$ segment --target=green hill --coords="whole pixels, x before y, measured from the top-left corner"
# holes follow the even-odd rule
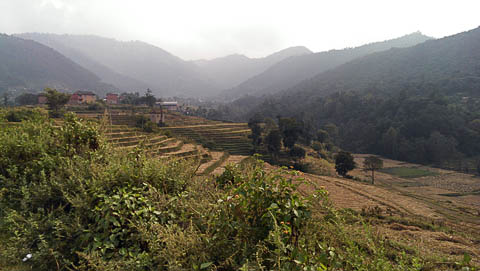
[[[115,89],[113,86],[101,83],[99,78],[95,75],[72,61],[56,51],[39,43],[30,40],[26,40],[8,35],[0,34],[0,89],[40,91],[47,87],[55,88],[69,91],[87,89],[99,92]]]
[[[349,150],[359,152],[372,152],[403,160],[442,165],[472,172],[472,163],[480,153],[480,131],[477,125],[480,121],[480,32],[480,27],[473,30],[437,40],[433,40],[408,48],[398,48],[376,53],[357,59],[332,70],[322,73],[291,88],[275,99],[268,100],[249,113],[260,112],[267,116],[293,116],[311,122],[320,130],[329,123],[334,124],[338,129],[334,136],[336,143]]]
[[[388,50],[397,47],[409,47],[429,40],[430,38],[418,32],[394,39],[381,42],[377,42],[353,48],[348,48],[341,50],[335,50],[291,57],[285,59],[274,65],[265,71],[247,80],[236,87],[225,92],[226,96],[237,97],[247,94],[260,96],[265,94],[276,93],[294,86],[302,81],[312,77],[318,74],[337,67],[352,60],[377,52]]]

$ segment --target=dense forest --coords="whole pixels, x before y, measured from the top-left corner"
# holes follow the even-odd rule
[[[278,113],[277,109],[281,106],[283,114],[290,114],[295,117],[313,123],[317,129],[324,130],[326,125],[333,124],[337,129],[329,129],[329,135],[335,143],[348,150],[358,152],[368,152],[380,154],[396,159],[421,163],[428,163],[454,166],[462,171],[466,165],[458,164],[467,157],[476,157],[480,152],[480,100],[473,98],[467,98],[460,96],[443,96],[434,93],[427,97],[416,95],[408,95],[406,91],[390,98],[382,98],[370,95],[364,95],[352,93],[337,93],[320,98],[304,107],[308,110],[297,113],[288,110],[288,107],[271,102],[264,102],[261,113],[266,116],[273,116]],[[456,165],[450,165],[452,160],[458,161]]]
[[[207,117],[219,119],[246,120],[257,114],[272,118],[283,117],[294,117],[300,121],[307,122],[317,129],[323,130],[326,124],[333,124],[337,127],[330,136],[336,144],[347,150],[357,152],[371,152],[406,161],[441,165],[463,170],[476,168],[476,158],[480,153],[478,125],[479,121],[480,57],[480,27],[473,30],[438,40],[433,40],[408,48],[398,48],[372,54],[355,60],[332,70],[320,74],[274,96],[263,96],[263,102],[247,96],[213,110],[204,112]]]

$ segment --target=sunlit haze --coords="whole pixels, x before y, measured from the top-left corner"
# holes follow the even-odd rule
[[[67,34],[91,34],[123,40],[141,40],[158,46],[184,59],[213,58],[235,53],[245,54],[250,57],[261,57],[290,46],[303,45],[315,52],[356,46],[371,42],[389,39],[417,31],[433,37],[438,38],[474,28],[480,25],[478,14],[480,7],[480,0],[450,1],[420,1],[416,0],[394,1],[322,1],[314,0],[294,1],[272,0],[246,0],[242,1],[208,0],[203,1],[193,0],[160,1],[148,0],[125,1],[121,0],[0,0],[0,32],[10,34],[28,32]]]

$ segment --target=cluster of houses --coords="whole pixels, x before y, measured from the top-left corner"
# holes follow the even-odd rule
[[[68,104],[73,105],[88,104],[93,103],[97,101],[97,96],[93,92],[89,91],[75,91],[70,97]],[[104,100],[107,104],[115,105],[113,104],[119,104],[122,99],[122,96],[114,93],[108,93]],[[156,105],[165,109],[176,111],[178,110],[178,102],[157,102]],[[47,99],[44,94],[38,94],[38,104],[47,104]]]

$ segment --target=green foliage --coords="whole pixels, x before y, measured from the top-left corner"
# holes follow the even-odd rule
[[[264,129],[260,124],[264,121],[263,120],[260,115],[256,115],[249,120],[248,125],[251,130],[251,135],[248,136],[252,139],[252,143],[254,147],[255,147],[259,146],[262,142],[262,133]]]
[[[281,148],[281,141],[282,139],[281,134],[279,130],[274,130],[270,131],[265,140],[266,142],[267,150],[275,156],[280,152]]]
[[[157,101],[154,95],[153,95],[151,90],[149,89],[147,89],[144,99],[145,103],[146,104],[150,107],[156,106],[155,105],[156,101]]]
[[[340,213],[331,208],[327,199],[327,193],[323,188],[304,196],[298,189],[300,185],[313,185],[301,179],[297,171],[269,170],[263,169],[263,162],[253,159],[236,166],[230,165],[216,181],[217,185],[204,178],[194,178],[196,166],[195,162],[156,159],[146,156],[140,148],[125,152],[113,149],[106,144],[94,123],[81,121],[73,115],[67,115],[61,127],[56,127],[50,121],[23,121],[18,125],[0,130],[0,253],[0,268],[21,270],[246,270],[419,270],[421,261],[416,257],[403,254],[401,249],[390,249],[358,216]],[[26,254],[33,255],[23,263]]]
[[[47,100],[47,104],[50,111],[52,117],[58,117],[62,114],[61,113],[60,111],[69,100],[70,99],[70,95],[65,93],[58,92],[58,91],[54,89],[47,88],[44,90]]]
[[[383,160],[375,156],[369,156],[364,159],[363,166],[364,170],[373,172],[372,173],[372,185],[374,182],[374,173],[375,171],[383,168]]]
[[[291,157],[296,161],[304,158],[306,154],[306,152],[304,148],[297,146],[295,146],[291,148],[289,152],[290,157]]]
[[[319,130],[318,130],[316,135],[316,139],[321,143],[327,142],[329,139],[329,135],[327,131],[321,129]]]
[[[293,147],[300,136],[302,130],[299,123],[293,118],[279,118],[278,122],[279,128],[282,134],[283,140],[283,145],[287,148],[291,148]]]
[[[7,110],[3,112],[0,112],[0,116],[4,115],[3,116],[4,119],[9,122],[19,122],[28,120],[33,121],[46,121],[47,115],[45,111],[45,110],[38,108],[32,108],[34,109],[26,108],[14,108],[16,109]]]
[[[158,126],[150,120],[147,116],[143,115],[137,115],[135,119],[135,127],[139,128],[143,131],[149,133],[153,132],[156,130],[156,126]]]
[[[311,207],[314,202],[318,202],[318,198],[326,195],[325,190],[319,190],[310,197],[303,197],[298,193],[297,188],[301,182],[294,183],[289,179],[282,176],[285,172],[275,172],[268,175],[261,166],[262,161],[257,161],[243,169],[239,166],[233,166],[227,167],[223,175],[216,181],[221,183],[226,190],[228,196],[219,201],[223,208],[214,221],[217,229],[215,238],[231,240],[229,247],[217,252],[226,256],[231,254],[238,267],[242,265],[245,269],[250,261],[257,263],[255,265],[271,270],[300,270],[301,266],[294,262],[295,258],[300,252],[299,243],[301,238],[306,238],[302,234],[302,230],[311,218]],[[226,269],[235,269],[234,266],[225,266]],[[240,249],[242,250],[242,254],[235,252]]]
[[[353,156],[349,152],[341,151],[335,156],[335,168],[338,174],[343,175],[341,176],[346,176],[347,172],[354,169],[356,166]]]
[[[38,95],[30,93],[23,93],[15,98],[15,102],[16,104],[21,106],[26,105],[36,105],[38,102]]]
[[[87,110],[94,111],[99,111],[104,109],[105,107],[105,105],[101,102],[97,101],[93,103],[91,103],[87,106]]]

